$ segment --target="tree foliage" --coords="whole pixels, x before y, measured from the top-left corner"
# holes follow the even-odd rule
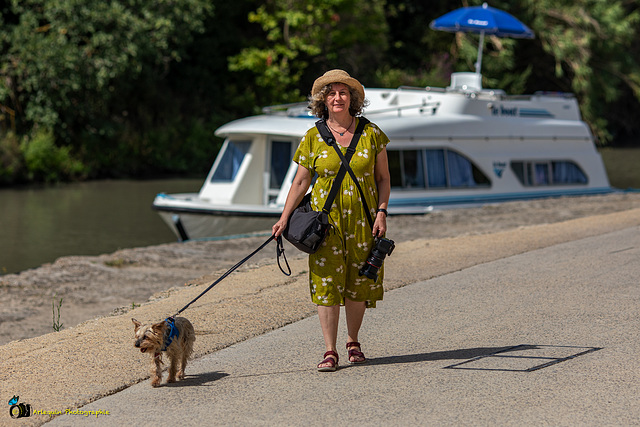
[[[127,134],[129,122],[126,117],[138,106],[136,95],[148,102],[154,102],[153,86],[143,87],[146,82],[157,82],[166,76],[172,64],[180,62],[185,54],[185,50],[195,35],[204,31],[204,20],[213,9],[207,0],[162,0],[151,2],[136,0],[105,1],[71,0],[14,0],[2,8],[2,24],[0,62],[0,104],[3,111],[16,120],[10,124],[20,135],[43,129],[52,130],[58,145],[68,145],[96,169],[111,167],[122,154],[135,154],[135,148],[126,153],[118,140]],[[106,156],[100,154],[105,149],[113,152]]]
[[[344,68],[369,87],[447,85],[452,71],[473,71],[478,47],[478,35],[465,33],[452,34],[429,29],[430,21],[457,7],[480,5],[482,0],[242,0],[158,0],[154,2],[139,0],[10,0],[0,3],[0,125],[0,183],[113,176],[149,176],[155,174],[189,172],[205,174],[219,145],[212,131],[226,121],[256,112],[264,105],[304,100],[314,79],[328,69]],[[626,0],[493,0],[491,6],[508,11],[535,30],[535,40],[485,37],[482,69],[484,86],[504,89],[509,93],[531,93],[538,90],[574,92],[577,96],[583,116],[603,144],[640,138],[640,77],[639,12],[637,3]]]
[[[64,127],[70,132],[75,128],[73,121],[83,121],[102,116],[115,95],[115,88],[123,78],[134,80],[142,74],[145,67],[152,67],[163,72],[173,62],[180,61],[194,33],[203,31],[203,19],[211,8],[208,1],[192,0],[147,2],[138,0],[103,1],[71,0],[14,0],[3,11],[2,53],[0,97],[15,111],[20,112],[18,128],[35,126]]]
[[[305,96],[310,80],[330,68],[340,66],[359,76],[374,75],[373,70],[382,60],[387,38],[387,29],[382,0],[357,1],[349,0],[311,0],[303,2],[292,0],[269,0],[248,15],[248,21],[259,24],[264,34],[257,37],[246,47],[230,58],[230,71],[246,70],[254,74],[258,104],[271,101],[286,102],[298,101]]]
[[[553,69],[543,70],[555,77],[555,81],[564,90],[575,93],[579,99],[584,117],[601,141],[610,142],[614,134],[631,130],[631,122],[625,124],[619,115],[624,110],[612,106],[624,99],[637,103],[640,97],[640,50],[637,46],[640,15],[637,4],[621,0],[527,0],[528,17],[538,36],[543,51],[553,59]]]

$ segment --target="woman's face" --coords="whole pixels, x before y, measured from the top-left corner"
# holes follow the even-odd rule
[[[332,83],[330,92],[326,95],[325,103],[327,107],[330,114],[337,114],[347,112],[348,114],[351,99],[350,98],[350,93],[349,88],[347,85],[340,83]]]

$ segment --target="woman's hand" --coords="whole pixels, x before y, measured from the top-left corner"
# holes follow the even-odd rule
[[[377,212],[372,230],[373,237],[383,237],[387,230],[386,215],[383,211]]]
[[[290,189],[280,218],[272,227],[273,236],[278,237],[283,233],[287,226],[289,218],[306,193],[311,183],[311,174],[309,170],[302,166],[298,165],[298,168]]]
[[[288,217],[281,217],[278,221],[277,223],[272,226],[272,234],[276,237],[278,237],[283,233],[287,226],[288,221]]]

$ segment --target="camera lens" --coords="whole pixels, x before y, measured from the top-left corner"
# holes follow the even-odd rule
[[[372,280],[377,281],[377,273],[379,269],[380,268],[370,265],[372,264],[367,263],[359,272],[360,275],[368,278]]]
[[[393,241],[385,238],[377,238],[369,256],[366,261],[364,266],[360,269],[359,274],[377,282],[378,274],[378,270],[382,267],[385,256],[391,254],[395,246]]]

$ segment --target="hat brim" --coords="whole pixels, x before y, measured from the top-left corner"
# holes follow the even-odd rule
[[[343,75],[329,75],[325,74],[317,79],[314,83],[312,89],[312,96],[314,96],[319,92],[326,86],[333,83],[341,83],[346,85],[357,91],[360,95],[363,100],[365,99],[365,93],[363,85],[356,79],[352,77]]]

